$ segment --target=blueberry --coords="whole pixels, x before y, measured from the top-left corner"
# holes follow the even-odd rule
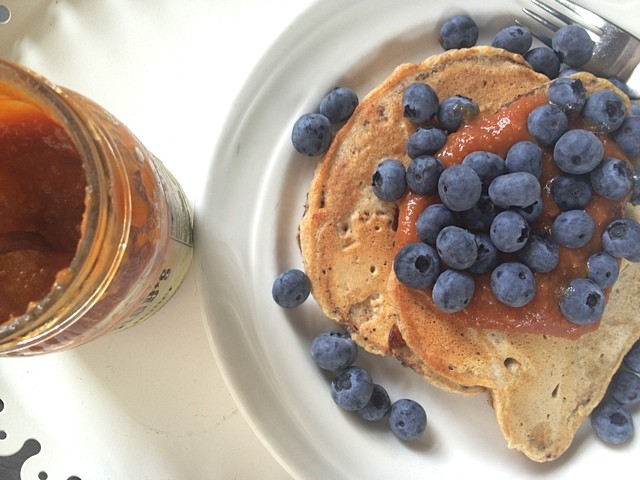
[[[397,201],[403,196],[406,189],[406,171],[404,166],[399,160],[393,159],[386,159],[379,163],[372,177],[372,187],[374,192],[377,197],[384,201]]]
[[[391,403],[390,398],[386,390],[381,386],[377,384],[373,384],[373,391],[369,402],[363,407],[357,411],[359,417],[367,421],[373,422],[382,420],[389,412],[391,408]]]
[[[498,258],[499,253],[495,246],[491,240],[489,234],[485,233],[479,233],[475,235],[475,239],[477,248],[477,258],[475,262],[468,270],[473,273],[477,274],[481,274],[490,272],[498,265],[499,257]]]
[[[488,195],[484,194],[481,194],[480,198],[476,204],[471,209],[460,212],[459,213],[458,217],[460,221],[460,225],[474,232],[487,232],[496,215],[502,210],[492,202]]]
[[[366,406],[371,398],[373,391],[373,382],[369,373],[361,367],[350,366],[340,372],[332,379],[330,387],[331,396],[336,404],[342,408],[349,411],[356,411]]]
[[[468,15],[457,15],[447,19],[441,26],[439,30],[439,40],[441,45],[445,50],[471,47],[475,45],[478,39],[479,34],[479,30],[475,22]]]
[[[426,428],[427,424],[427,417],[424,408],[418,403],[409,399],[399,399],[392,404],[389,413],[389,426],[394,435],[400,439],[406,441],[412,441],[417,439],[422,435]]]
[[[640,252],[640,224],[636,221],[630,218],[623,218],[612,221],[606,228],[602,235],[602,243],[604,250],[616,257],[623,258],[636,257]]]
[[[551,180],[550,192],[554,201],[561,211],[576,210],[584,209],[590,201],[593,193],[590,181],[588,177],[571,175],[560,175]]]
[[[447,133],[441,129],[433,127],[420,127],[409,137],[406,143],[406,151],[410,158],[414,158],[425,155],[432,155],[442,148],[446,142],[447,138]]]
[[[601,288],[592,280],[585,278],[576,278],[570,282],[559,302],[560,309],[564,317],[571,322],[580,325],[592,324],[600,319],[604,311],[605,305],[605,298]]]
[[[462,164],[472,168],[478,175],[482,181],[483,187],[487,188],[493,179],[504,173],[506,168],[504,160],[498,155],[494,153],[486,151],[474,151],[465,156],[462,162]]]
[[[532,223],[536,221],[541,215],[543,211],[544,204],[541,196],[540,198],[530,205],[525,207],[521,207],[513,208],[513,210],[520,214],[528,223]]]
[[[624,365],[631,370],[637,373],[640,373],[640,341],[636,341],[636,342],[627,353],[624,358]]]
[[[477,247],[474,234],[466,230],[456,226],[448,226],[443,228],[436,238],[436,249],[442,260],[450,267],[455,269],[464,270],[468,268],[474,264],[477,258]]]
[[[557,166],[564,172],[574,174],[582,174],[590,172],[601,162],[604,154],[604,147],[601,140],[593,133],[589,131],[581,129],[575,129],[566,132],[558,139],[554,147],[553,154],[553,159]]]
[[[634,431],[633,419],[627,409],[615,402],[605,400],[593,410],[591,414],[591,423],[595,433],[601,440],[607,443],[616,445],[624,443],[632,438]]]
[[[631,104],[631,110],[630,114],[633,116],[640,116],[640,104],[634,102],[634,103]]]
[[[524,264],[517,262],[506,262],[497,266],[492,272],[490,285],[493,295],[503,304],[513,307],[521,307],[529,303],[535,295],[536,289],[536,282],[532,271]]]
[[[628,202],[635,206],[640,205],[640,167],[636,167],[634,171],[632,191]]]
[[[554,220],[551,229],[554,240],[560,245],[570,248],[580,248],[587,244],[591,239],[595,231],[595,224],[591,216],[585,210],[569,210],[559,214]]]
[[[399,250],[394,259],[393,269],[396,276],[400,282],[409,287],[418,289],[432,286],[440,272],[439,259],[435,250],[430,246],[421,242],[414,242],[404,246]]]
[[[523,55],[530,49],[532,42],[532,37],[531,33],[528,29],[521,26],[509,26],[499,31],[494,38],[491,45],[494,47],[501,48],[519,54]]]
[[[529,115],[527,121],[528,132],[534,137],[534,139],[544,146],[552,146],[568,129],[569,123],[567,115],[555,104],[547,104],[536,107]]]
[[[629,86],[623,81],[620,78],[613,76],[607,78],[610,82],[623,92],[626,96],[631,97],[633,96],[633,92]]]
[[[469,98],[457,95],[445,99],[441,102],[440,109],[437,115],[440,127],[450,132],[455,132],[463,123],[468,121],[479,114],[480,110],[476,102]]]
[[[280,306],[284,308],[294,308],[299,306],[306,300],[310,293],[311,289],[311,282],[305,273],[297,269],[290,269],[280,274],[275,280],[272,287],[272,296],[275,302]]]
[[[558,245],[552,237],[548,235],[532,235],[529,239],[527,243],[517,254],[519,260],[530,268],[534,272],[550,272],[557,266],[559,259],[559,249]]]
[[[532,174],[525,172],[516,172],[499,176],[494,179],[489,186],[488,191],[489,196],[494,204],[501,208],[518,207],[526,207],[531,205],[539,199],[541,194],[541,188],[539,180]]]
[[[575,24],[570,24],[562,27],[555,32],[552,39],[552,47],[561,61],[571,67],[579,67],[590,61],[594,48],[594,42],[584,28]]]
[[[475,286],[473,277],[467,272],[451,269],[443,271],[436,281],[432,291],[432,297],[435,304],[440,310],[449,313],[457,312],[465,308],[471,300],[474,294]]]
[[[435,91],[427,84],[421,82],[417,82],[408,86],[403,93],[403,108],[404,116],[415,123],[425,123],[435,117],[439,109],[439,100]]]
[[[619,369],[612,378],[608,390],[608,394],[617,402],[622,405],[627,406],[635,405],[640,403],[640,377],[631,371],[624,369]]]
[[[462,211],[470,209],[476,204],[480,197],[482,192],[482,183],[479,177],[474,170],[469,167],[458,164],[450,167],[444,170],[439,179],[438,186],[438,193],[443,204],[453,211]]]
[[[590,177],[593,190],[600,195],[606,198],[614,200],[621,200],[631,191],[634,181],[633,174],[626,161],[611,157],[604,159],[602,163],[592,171]]]
[[[640,158],[640,116],[634,115],[625,119],[619,129],[618,129],[611,133],[611,136],[623,152],[630,160],[634,160]]]
[[[437,187],[439,178],[444,169],[442,163],[434,157],[429,155],[423,155],[413,159],[407,168],[406,177],[406,181],[409,188],[414,192],[423,195],[431,195],[437,193]]]
[[[542,161],[543,157],[542,150],[537,144],[527,140],[514,143],[509,149],[505,158],[505,165],[507,173],[523,172],[530,173],[539,179],[542,172]]]
[[[348,120],[353,113],[359,102],[357,95],[352,89],[345,87],[337,87],[330,92],[321,99],[319,107],[320,113],[324,115],[334,124],[339,124]]]
[[[617,94],[611,90],[601,90],[591,94],[587,99],[582,112],[586,125],[591,129],[601,133],[610,133],[620,128],[626,117],[626,106],[622,98]]]
[[[569,116],[574,116],[582,111],[587,97],[586,89],[582,81],[578,79],[567,77],[561,77],[553,81],[549,86],[547,92],[548,97],[551,102],[557,105]]]
[[[323,332],[314,338],[311,344],[310,351],[312,359],[318,367],[325,370],[337,372],[342,370],[353,364],[357,357],[358,351],[357,346],[348,335],[340,332]]]
[[[547,47],[535,47],[524,54],[524,59],[532,68],[536,72],[541,73],[552,79],[556,78],[560,70],[561,63],[556,53],[551,49]]]
[[[498,250],[505,252],[516,252],[525,246],[528,240],[530,233],[530,229],[529,225],[523,217],[518,213],[511,210],[501,212],[497,215],[492,223],[490,230],[490,236],[491,240]]]
[[[619,264],[618,260],[607,252],[599,252],[590,256],[587,262],[587,268],[588,270],[587,277],[598,284],[602,289],[610,287],[616,282],[619,274]]]
[[[331,123],[327,117],[319,113],[308,113],[301,116],[295,123],[293,127],[291,139],[294,147],[298,152],[308,156],[317,156],[321,155],[327,151],[332,140]]]
[[[416,230],[420,239],[425,242],[431,245],[435,245],[437,236],[443,227],[456,224],[456,219],[454,213],[441,203],[437,203],[429,206],[420,214],[416,222]]]

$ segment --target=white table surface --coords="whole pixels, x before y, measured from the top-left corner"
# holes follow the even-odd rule
[[[7,437],[0,440],[0,457],[16,453],[27,439],[37,439],[42,450],[24,463],[21,479],[137,479],[170,480],[291,478],[264,447],[242,417],[220,375],[209,344],[192,268],[181,289],[165,308],[148,321],[125,332],[109,335],[76,350],[31,358],[0,358],[0,397],[5,407],[0,413],[0,429]],[[194,204],[198,222],[216,221],[207,217],[207,205],[197,205],[222,124],[233,105],[233,99],[253,66],[275,38],[312,1],[303,0],[5,0],[14,15],[8,24],[0,26],[0,56],[33,68],[59,84],[76,90],[98,101],[132,129],[175,175]]]

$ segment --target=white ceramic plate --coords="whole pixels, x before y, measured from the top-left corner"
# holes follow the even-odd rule
[[[370,370],[376,382],[386,387],[393,399],[408,397],[419,401],[426,409],[430,423],[423,438],[413,443],[402,443],[391,434],[386,425],[369,425],[336,407],[329,395],[329,377],[314,366],[309,357],[308,348],[315,334],[332,327],[311,299],[298,309],[286,312],[275,305],[271,297],[271,283],[282,270],[302,266],[296,242],[296,230],[316,160],[296,155],[289,140],[292,123],[303,113],[314,110],[321,96],[336,84],[354,88],[361,98],[399,63],[417,61],[442,50],[437,42],[437,25],[451,14],[466,11],[474,17],[482,32],[479,43],[488,43],[498,29],[509,24],[526,3],[492,0],[479,2],[412,0],[361,0],[357,1],[325,0],[317,2],[285,31],[254,70],[236,102],[210,170],[204,194],[199,205],[196,232],[198,244],[198,276],[207,321],[216,357],[236,401],[263,442],[293,476],[300,478],[344,479],[367,478],[424,478],[453,479],[490,473],[495,480],[541,476],[552,478],[603,474],[637,463],[630,452],[638,446],[637,440],[623,448],[609,448],[595,439],[588,424],[584,424],[570,450],[558,462],[537,465],[506,446],[485,397],[467,398],[440,392],[391,359],[362,354],[356,363]]]

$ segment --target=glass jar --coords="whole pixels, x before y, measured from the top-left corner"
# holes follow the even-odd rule
[[[11,151],[0,163],[0,190],[8,193],[0,198],[0,228],[0,287],[4,282],[1,274],[17,276],[12,289],[0,293],[0,355],[33,355],[76,347],[108,332],[125,329],[146,319],[158,310],[175,292],[187,273],[193,253],[193,223],[189,205],[182,190],[173,177],[124,125],[101,107],[78,93],[59,87],[23,67],[0,60],[0,151]]]

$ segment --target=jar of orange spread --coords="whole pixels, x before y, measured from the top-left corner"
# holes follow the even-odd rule
[[[173,177],[127,128],[101,107],[77,93],[57,86],[27,69],[0,60],[0,355],[32,355],[75,347],[111,331],[127,328],[148,318],[174,294],[186,274],[192,258],[192,217],[185,195]]]

